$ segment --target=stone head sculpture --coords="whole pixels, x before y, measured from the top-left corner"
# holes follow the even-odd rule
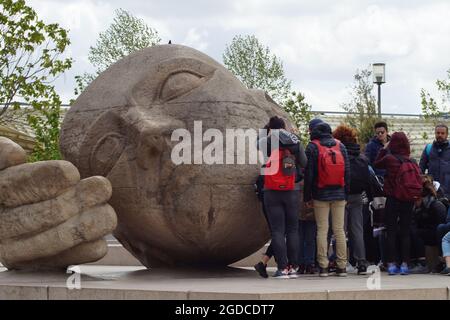
[[[194,137],[194,127],[201,121],[202,130],[215,129],[225,134],[226,129],[261,129],[272,115],[288,116],[264,92],[246,89],[239,80],[220,64],[199,51],[181,45],[161,45],[138,51],[117,62],[104,72],[81,94],[67,114],[62,127],[60,143],[63,156],[78,168],[82,178],[100,174],[111,181],[113,191],[110,203],[117,213],[118,223],[113,235],[147,267],[166,265],[226,265],[245,257],[262,247],[269,238],[268,227],[253,189],[253,184],[259,171],[257,164],[208,164],[197,161],[194,153],[192,163],[176,164],[171,158],[173,149],[178,142],[171,139],[174,130],[183,129]]]

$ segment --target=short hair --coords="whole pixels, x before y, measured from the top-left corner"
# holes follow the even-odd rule
[[[270,129],[286,129],[286,125],[284,120],[281,118],[277,116],[270,117],[268,125]]]
[[[435,130],[438,128],[445,128],[446,130],[447,135],[448,133],[448,126],[442,123],[440,124],[439,124],[435,126]]]
[[[386,130],[387,131],[388,131],[388,127],[387,123],[383,121],[378,121],[380,122],[376,122],[374,126],[375,131],[378,128],[385,128]]]
[[[354,128],[341,124],[333,131],[333,137],[339,140],[343,143],[345,144],[352,143],[357,143],[357,132]]]

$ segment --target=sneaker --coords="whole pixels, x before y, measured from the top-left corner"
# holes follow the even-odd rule
[[[402,263],[400,267],[400,274],[403,275],[409,275],[409,268],[407,263]]]
[[[366,275],[367,273],[367,265],[363,263],[358,263],[357,270],[357,274],[360,275]]]
[[[440,262],[433,268],[432,273],[439,273],[443,271],[446,267],[445,263],[441,262]]]
[[[336,276],[345,277],[347,276],[347,273],[345,268],[336,268]]]
[[[314,264],[310,264],[306,266],[304,273],[307,274],[314,274],[316,273],[316,269]]]
[[[424,266],[420,264],[417,264],[412,268],[408,271],[412,274],[426,274],[430,273],[431,270],[430,269],[427,265]]]
[[[289,270],[288,273],[289,278],[298,278],[298,274],[297,273],[299,269],[298,267],[294,267],[290,266],[288,270]]]
[[[268,278],[268,274],[266,269],[266,265],[262,262],[260,262],[255,265],[254,264],[254,268],[258,273],[259,275],[264,278]]]
[[[400,271],[396,264],[390,263],[388,266],[388,275],[396,275],[400,273]]]
[[[289,279],[289,269],[287,268],[283,270],[276,269],[278,270],[274,273],[273,278],[278,279]]]
[[[450,276],[450,269],[449,267],[445,267],[440,273],[441,275],[445,275]]]
[[[329,274],[334,274],[336,272],[337,266],[335,261],[333,261],[329,263],[328,270]]]
[[[328,277],[329,273],[329,269],[327,268],[325,268],[319,267],[319,276],[322,277]]]
[[[298,269],[297,274],[304,274],[306,273],[306,269],[305,265],[301,264]]]

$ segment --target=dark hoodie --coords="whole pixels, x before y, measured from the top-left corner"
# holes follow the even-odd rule
[[[289,149],[291,153],[295,155],[297,164],[303,169],[306,165],[307,160],[304,149],[298,137],[294,134],[287,131],[283,129],[278,130],[279,135],[279,139],[280,147],[283,147]],[[270,157],[271,151],[271,141],[270,134],[267,141],[268,151],[268,157]]]
[[[390,141],[388,147],[380,150],[377,157],[374,162],[374,167],[380,169],[385,169],[386,173],[384,179],[384,191],[386,196],[394,196],[394,190],[398,187],[403,187],[396,185],[396,174],[400,168],[401,162],[394,156],[400,157],[404,159],[409,159],[410,155],[410,144],[404,132],[395,132],[392,136]]]
[[[306,155],[308,159],[305,171],[304,190],[304,201],[307,202],[313,199],[321,201],[336,201],[345,200],[347,195],[349,194],[350,166],[346,148],[343,144],[339,142],[341,151],[344,157],[345,163],[345,187],[332,187],[318,188],[318,148],[314,143],[310,142],[306,149]],[[321,145],[326,146],[332,146],[336,145],[336,141],[331,134],[331,127],[326,123],[321,123],[315,126],[311,134],[311,140],[319,140]]]
[[[360,145],[355,143],[344,143],[345,147],[346,147],[349,159],[351,172],[350,187],[350,194],[360,194],[364,191],[368,192],[370,188],[369,181],[369,174],[368,161],[364,154],[361,154],[360,149]]]

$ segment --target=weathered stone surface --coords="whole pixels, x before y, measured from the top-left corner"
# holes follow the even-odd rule
[[[105,177],[95,176],[80,181],[76,186],[72,187],[56,198],[36,203],[21,206],[13,208],[4,208],[0,207],[1,224],[0,225],[0,240],[41,232],[61,223],[78,214],[90,207],[100,203],[106,203],[111,196],[112,190],[109,182]]]
[[[12,165],[0,171],[0,262],[9,269],[40,269],[63,268],[69,265],[95,261],[102,258],[107,252],[106,241],[102,238],[116,228],[117,218],[113,208],[106,203],[112,195],[111,183],[105,177],[95,176],[81,180],[78,170],[68,161],[46,161],[14,165],[19,162],[6,161],[5,158],[11,159],[8,154],[0,152],[0,162]]]
[[[26,162],[26,152],[16,143],[9,139],[5,137],[0,137],[0,170],[12,166],[24,163]]]
[[[110,202],[118,216],[118,227],[113,233],[123,245],[148,268],[163,265],[194,265],[217,264],[226,265],[245,257],[262,247],[269,237],[267,225],[253,190],[253,184],[258,174],[258,164],[187,164],[175,165],[171,160],[171,151],[178,141],[171,141],[171,134],[176,129],[183,128],[189,131],[194,142],[194,121],[201,121],[203,132],[209,129],[217,129],[225,135],[226,129],[261,129],[272,115],[288,116],[264,92],[246,89],[239,80],[221,65],[199,51],[181,45],[162,45],[141,50],[117,62],[100,75],[79,97],[66,115],[61,131],[60,146],[65,159],[75,164],[83,177],[102,175],[109,179],[114,190]],[[211,143],[203,141],[203,147]]]
[[[58,269],[64,269],[71,265],[75,265],[87,263],[99,260],[105,256],[108,250],[107,242],[103,239],[99,239],[91,242],[84,242],[60,253],[53,256],[35,259],[36,260],[22,261],[14,263],[14,267],[17,269],[35,270]]]
[[[22,164],[5,169],[0,172],[0,205],[11,207],[37,202],[50,199],[60,194],[70,187],[75,185],[80,179],[78,171],[70,162],[59,160],[52,160],[39,162]]]
[[[36,235],[25,238],[4,240],[0,246],[0,257],[3,259],[5,266],[12,265],[16,262],[31,260],[51,256],[60,253],[73,247],[85,241],[92,241],[100,238],[113,230],[116,224],[115,211],[107,204],[100,206],[91,208],[79,215],[73,217],[63,223]]]

